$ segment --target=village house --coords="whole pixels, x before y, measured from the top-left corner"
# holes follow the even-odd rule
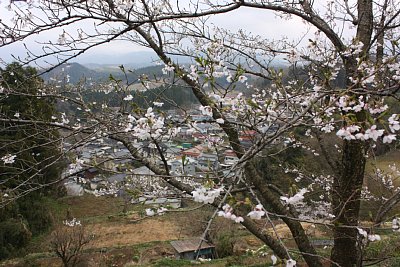
[[[217,170],[219,165],[218,164],[218,157],[216,154],[206,153],[201,153],[197,159],[196,165],[199,169],[203,171],[212,170]]]
[[[228,165],[232,165],[236,163],[239,159],[236,154],[233,150],[232,150],[229,149],[224,152],[224,164]]]
[[[196,167],[195,161],[196,163],[196,161],[190,158],[187,158],[184,163],[182,163],[182,159],[178,158],[177,159],[169,161],[168,160],[168,165],[169,169],[172,173],[176,173],[190,175],[195,175],[196,171],[195,169]]]
[[[204,149],[202,145],[198,145],[194,147],[186,150],[182,151],[182,155],[184,155],[193,158],[197,159],[200,155]]]
[[[200,238],[194,238],[196,239],[184,240],[178,240],[170,242],[175,251],[175,256],[177,259],[196,260],[197,258],[214,259],[215,257],[215,246],[205,241],[201,242]]]

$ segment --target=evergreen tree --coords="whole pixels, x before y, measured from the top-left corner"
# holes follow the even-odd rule
[[[14,255],[18,250],[26,245],[32,234],[37,234],[48,229],[52,221],[52,217],[44,202],[46,197],[51,195],[55,192],[61,169],[59,158],[59,134],[45,123],[50,122],[55,114],[55,102],[48,97],[32,97],[32,95],[39,95],[44,85],[42,79],[38,77],[35,69],[31,67],[23,67],[17,63],[13,63],[5,69],[0,69],[2,90],[7,90],[7,96],[0,96],[0,107],[3,118],[0,127],[0,157],[4,160],[0,160],[0,198],[1,202],[0,221],[0,259]],[[11,201],[15,201],[10,205],[4,206]],[[31,123],[25,123],[28,119]],[[53,185],[44,187],[42,185]],[[5,160],[8,156],[9,161]]]

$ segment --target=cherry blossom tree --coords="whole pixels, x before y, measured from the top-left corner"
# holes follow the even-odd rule
[[[77,266],[80,261],[81,261],[83,250],[90,242],[93,238],[86,228],[78,221],[75,218],[70,221],[66,221],[60,226],[52,233],[51,246],[52,251],[61,259],[63,266],[67,267],[70,266]]]
[[[62,114],[52,122],[34,121],[36,125],[46,124],[63,130],[67,135],[77,137],[70,151],[94,140],[106,137],[119,142],[129,150],[130,156],[149,168],[166,183],[181,191],[192,194],[195,201],[213,205],[217,208],[213,216],[222,216],[241,224],[266,244],[289,266],[294,266],[293,251],[289,250],[279,237],[265,233],[253,220],[264,219],[274,227],[272,217],[281,219],[290,230],[300,254],[309,266],[322,266],[323,259],[311,243],[301,221],[324,224],[332,229],[334,244],[329,262],[334,266],[361,266],[363,262],[363,251],[369,243],[380,240],[371,227],[367,232],[360,223],[360,202],[368,196],[364,188],[366,162],[376,144],[394,144],[400,129],[399,114],[392,113],[387,103],[388,98],[398,99],[400,75],[399,50],[399,10],[395,0],[328,1],[322,4],[311,1],[193,1],[189,2],[108,0],[104,1],[29,1],[23,5],[11,2],[8,7],[14,15],[11,21],[0,21],[0,46],[5,49],[16,42],[59,29],[59,35],[52,40],[40,40],[43,50],[38,53],[27,48],[26,57],[15,58],[23,64],[49,64],[48,71],[73,59],[93,48],[113,41],[124,40],[150,49],[156,53],[163,68],[164,76],[155,78],[167,87],[184,86],[193,93],[201,105],[199,111],[212,123],[220,126],[225,136],[219,139],[206,138],[210,147],[217,149],[225,142],[239,158],[223,175],[216,173],[217,179],[210,185],[189,182],[169,170],[166,156],[161,146],[166,137],[172,138],[179,133],[180,122],[171,120],[157,108],[168,100],[159,95],[143,109],[132,105],[133,96],[130,86],[137,81],[111,79],[109,84],[91,85],[102,92],[114,92],[120,103],[118,111],[111,109],[105,103],[86,102],[84,95],[86,85],[72,86],[48,85],[35,97],[50,98],[66,101],[81,111],[81,119]],[[299,45],[298,41],[286,39],[273,40],[244,31],[233,32],[209,23],[208,18],[226,14],[246,8],[251,8],[274,14],[283,20],[299,17],[309,28],[306,45]],[[284,149],[295,146],[309,151],[317,157],[322,156],[330,169],[327,173],[311,174],[286,166],[286,171],[295,175],[300,187],[289,195],[263,177],[263,170],[256,167],[255,161],[274,146],[278,147],[285,143]],[[399,202],[398,191],[393,188],[376,217],[375,223],[386,221],[389,210]],[[252,210],[242,209],[240,202],[227,203],[227,197],[247,190]],[[318,140],[319,150],[312,149],[294,135],[297,129],[306,129],[305,134]],[[144,155],[135,142],[148,140],[158,153],[157,161]],[[271,65],[278,60],[287,62],[294,72],[289,76]],[[176,106],[186,114],[184,122],[192,131],[198,130],[197,124],[182,107]],[[90,165],[77,159],[69,170],[69,176]],[[249,146],[242,146],[241,133],[251,131],[255,133]],[[12,164],[16,156],[6,151],[0,156],[4,164]],[[1,84],[1,97],[18,93],[6,84]],[[33,122],[7,116],[0,119],[22,124]],[[144,76],[138,81],[147,89],[154,80]],[[335,138],[336,151],[332,152],[326,142],[328,137]],[[309,197],[318,188],[324,192],[318,201]],[[175,55],[188,58],[191,64],[180,64]],[[265,81],[266,86],[257,86],[256,80]],[[300,68],[303,72],[300,78],[296,73]]]

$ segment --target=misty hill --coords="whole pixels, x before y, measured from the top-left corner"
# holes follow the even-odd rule
[[[98,72],[90,69],[80,64],[76,63],[68,63],[57,67],[49,72],[42,74],[42,78],[46,81],[63,81],[63,82],[75,84],[85,79],[92,79],[97,81],[104,80],[108,80],[108,74],[102,72]]]
[[[195,96],[190,88],[182,86],[177,85],[173,86],[162,86],[147,90],[143,92],[135,90],[129,91],[133,98],[129,103],[132,104],[132,108],[138,107],[143,108],[148,108],[149,103],[158,102],[164,102],[164,105],[159,109],[163,110],[167,110],[172,108],[176,105],[182,107],[187,107],[193,104],[199,104],[198,100]],[[96,91],[87,91],[84,95],[84,99],[88,102],[107,103],[109,107],[119,107],[122,105],[127,104],[128,102],[122,100],[125,95],[115,91],[108,93]]]
[[[97,54],[90,53],[86,53],[76,58],[77,62],[89,68],[94,68],[106,66],[117,66],[122,64],[127,67],[132,68],[141,68],[156,65],[156,62],[159,62],[159,59],[155,52],[151,51],[144,51],[128,52],[120,51],[117,53],[95,53]],[[178,56],[172,55],[171,59],[181,64],[190,63],[189,59],[182,56]]]
[[[85,66],[76,62],[72,63],[64,64],[42,75],[42,77],[45,81],[54,83],[71,84],[76,84],[81,81],[89,81],[95,84],[102,83],[108,83],[111,77],[113,79],[125,81],[127,79],[129,83],[132,83],[140,85],[139,79],[145,76],[151,81],[162,79],[167,79],[171,76],[162,73],[163,65],[155,65],[136,69],[128,65],[115,65],[109,64],[105,65],[101,64],[89,64]],[[226,88],[230,87],[230,89],[248,94],[252,94],[254,90],[249,90],[244,83],[239,82],[233,85],[231,85],[227,82],[226,77],[215,78],[216,85],[217,87]],[[262,88],[269,86],[270,80],[258,79],[249,75],[245,75],[248,77],[248,82]],[[121,66],[123,66],[124,72],[121,67]],[[289,72],[288,75],[292,75]]]
[[[154,52],[150,51],[139,51],[135,52],[125,53],[123,52],[111,54],[104,53],[92,55],[93,54],[86,54],[82,55],[77,58],[78,63],[85,65],[89,67],[98,65],[102,66],[103,65],[118,65],[123,64],[132,67],[136,68],[143,67],[151,65],[154,65],[156,60],[158,60],[157,56]]]
[[[126,80],[126,76],[127,77],[130,82],[134,81],[141,77],[142,75],[146,75],[149,79],[153,79],[154,76],[159,77],[163,76],[162,71],[162,66],[150,66],[138,69],[129,68],[124,66],[126,75],[123,72],[119,66],[115,65],[99,65],[101,64],[92,65],[95,69],[88,68],[78,63],[67,63],[69,64],[64,64],[46,73],[42,74],[42,78],[46,81],[60,82],[67,83],[76,84],[81,81],[86,80],[90,80],[98,82],[104,82],[109,81],[111,75],[116,79]]]

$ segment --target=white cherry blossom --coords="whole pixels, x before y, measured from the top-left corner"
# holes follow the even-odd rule
[[[4,163],[5,164],[11,164],[15,162],[15,158],[17,157],[16,155],[6,154],[6,155],[1,158],[1,159]]]
[[[81,222],[75,218],[73,218],[73,219],[69,221],[67,220],[66,220],[62,223],[65,223],[63,224],[70,227],[81,226]]]
[[[389,135],[385,135],[383,138],[383,143],[393,143],[391,142],[396,140],[396,135],[391,134]]]
[[[373,139],[375,141],[377,141],[378,138],[384,134],[384,130],[380,129],[380,130],[375,129],[378,127],[375,125],[373,125],[373,126],[365,131],[365,135],[369,136],[367,137]]]
[[[203,203],[208,204],[209,204],[213,203],[216,198],[220,196],[221,192],[223,192],[223,188],[212,189],[208,189],[204,187],[200,187],[193,191],[192,190],[192,195],[194,199],[194,201]]]
[[[288,198],[289,197],[281,197],[279,198],[287,204],[293,205],[299,203],[300,201],[301,203],[304,198],[304,194],[308,192],[309,191],[305,188],[302,188],[300,191],[293,196]]]
[[[129,94],[130,95],[125,96],[123,99],[123,100],[128,101],[132,100],[133,98],[133,96]]]
[[[390,129],[393,133],[400,130],[400,125],[399,118],[400,116],[397,114],[393,114],[389,117],[388,121],[389,123],[389,127]]]
[[[246,76],[242,75],[240,77],[239,75],[238,81],[242,83],[246,82],[248,79]]]
[[[263,206],[260,204],[256,205],[256,206],[253,211],[250,212],[246,215],[248,216],[252,219],[260,220],[265,214],[265,212]]]
[[[291,259],[289,259],[288,261],[287,259],[286,266],[287,267],[295,267],[297,263],[295,260]]]

